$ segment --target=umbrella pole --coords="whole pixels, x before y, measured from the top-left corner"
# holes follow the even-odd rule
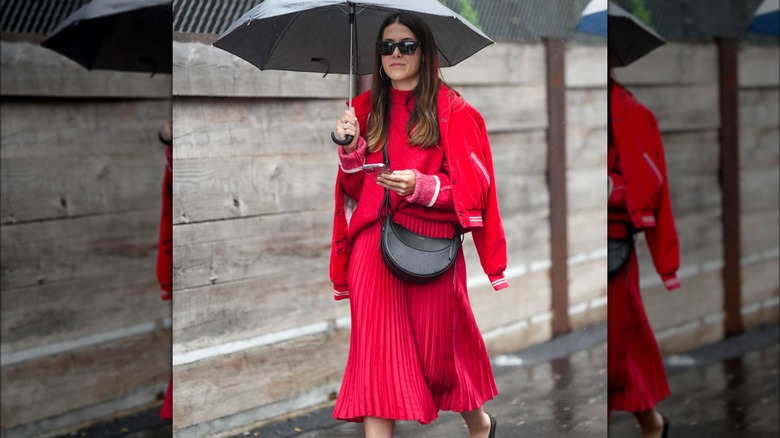
[[[353,86],[353,78],[354,49],[353,49],[356,30],[355,15],[355,4],[351,2],[348,2],[349,12],[350,36],[350,61],[348,81],[348,108],[352,108]],[[351,143],[353,139],[353,135],[346,135],[343,140],[339,139],[332,131],[331,135],[332,141],[337,144],[343,146]]]
[[[350,57],[349,80],[349,96],[348,105],[350,109],[352,107],[353,87],[353,81],[354,51],[354,40],[356,31],[355,14],[355,3],[348,3],[350,9],[349,13],[350,33]]]

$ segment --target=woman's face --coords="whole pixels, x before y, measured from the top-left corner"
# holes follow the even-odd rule
[[[393,87],[399,90],[411,90],[415,88],[419,80],[418,73],[419,71],[422,47],[418,46],[414,53],[410,55],[404,55],[400,53],[399,48],[396,47],[391,55],[381,56],[382,66],[386,74],[390,79]],[[389,25],[384,29],[382,39],[386,41],[397,43],[404,41],[417,41],[416,37],[409,28],[399,23],[394,23]]]

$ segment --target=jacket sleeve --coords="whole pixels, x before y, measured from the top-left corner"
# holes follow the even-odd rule
[[[667,290],[672,290],[681,286],[676,274],[680,264],[678,236],[672,212],[667,174],[662,142],[656,119],[648,109],[632,99],[627,106],[624,114],[619,143],[619,158],[623,167],[623,178],[625,185],[625,200],[634,226],[644,231],[656,271],[661,277]]]
[[[651,228],[656,226],[655,212],[658,207],[665,180],[658,165],[653,159],[651,153],[662,148],[660,134],[655,117],[645,108],[632,99],[626,106],[618,135],[618,154],[623,170],[623,179],[625,186],[627,208],[631,217],[633,225],[638,229],[644,229]]]
[[[344,191],[339,178],[337,178],[335,186],[335,203],[329,269],[329,275],[334,287],[333,292],[335,301],[349,298],[349,285],[347,279],[347,272],[351,251],[348,240],[348,224],[346,216],[346,200],[348,196]]]
[[[458,219],[463,227],[471,230],[483,270],[487,275],[494,289],[498,290],[509,287],[504,273],[507,265],[506,240],[499,209],[491,149],[484,120],[477,111],[467,105],[463,108],[454,110],[451,115],[448,146],[453,198]]]
[[[645,235],[656,270],[661,277],[667,290],[674,290],[681,286],[677,274],[680,264],[679,241],[672,209],[664,152],[659,137],[658,148],[654,150],[654,161],[662,177],[663,183],[659,195],[659,204],[655,214],[656,226],[645,230]]]

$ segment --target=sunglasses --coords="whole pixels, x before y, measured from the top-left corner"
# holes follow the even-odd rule
[[[420,43],[416,41],[403,41],[396,43],[389,41],[376,41],[376,47],[380,55],[384,56],[388,56],[393,54],[396,47],[399,49],[400,54],[405,55],[410,55],[414,54]]]

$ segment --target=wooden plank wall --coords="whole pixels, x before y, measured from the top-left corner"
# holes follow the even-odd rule
[[[637,244],[645,306],[662,350],[668,354],[722,339],[723,335],[723,306],[721,196],[718,174],[719,166],[719,134],[717,51],[715,44],[667,44],[629,67],[616,70],[616,75],[657,117],[662,133],[666,155],[673,208],[681,244],[681,267],[679,274],[683,287],[671,293],[665,291],[656,273],[644,242]],[[778,112],[777,47],[748,47],[740,49],[740,150],[742,159],[740,180],[742,199],[743,313],[751,314],[752,327],[760,322],[777,321],[778,187]]]
[[[175,435],[180,436],[206,436],[286,413],[334,398],[343,373],[349,338],[349,304],[333,301],[328,274],[333,188],[338,159],[328,134],[342,110],[347,91],[346,76],[260,71],[238,58],[200,42],[174,42],[174,313]],[[481,270],[470,238],[465,247],[473,309],[492,353],[508,351],[550,338],[549,211],[546,178],[546,132],[544,50],[541,44],[498,44],[454,68],[443,70],[445,79],[485,116],[490,134],[499,188],[500,203],[509,245],[509,289],[495,294]],[[572,48],[567,55],[576,73],[566,80],[571,88],[569,124],[571,178],[577,182],[570,196],[578,196],[570,224],[605,228],[604,213],[597,211],[607,182],[603,170],[606,118],[604,48]],[[580,326],[605,319],[594,299],[605,294],[606,279],[603,273],[604,242],[580,232],[571,244],[572,254],[585,255],[572,261],[582,273],[572,281]]]
[[[567,87],[567,146],[569,269],[569,311],[572,328],[576,329],[606,321],[606,252],[605,241],[607,222],[606,211],[607,191],[601,189],[607,185],[606,163],[607,121],[606,63],[607,51],[605,46],[591,47],[573,45],[569,48],[566,61]]]
[[[741,223],[742,285],[742,313],[746,330],[780,320],[778,301],[780,294],[780,273],[778,266],[780,235],[778,228],[780,221],[780,88],[780,52],[777,47],[743,46],[739,53],[739,115]]]
[[[10,437],[47,436],[81,424],[159,402],[170,378],[170,305],[161,302],[156,272],[162,181],[166,158],[156,135],[170,110],[170,75],[151,78],[145,74],[89,72],[65,58],[33,44],[2,42],[2,120],[0,230],[2,237],[1,293],[2,325],[2,435]]]

